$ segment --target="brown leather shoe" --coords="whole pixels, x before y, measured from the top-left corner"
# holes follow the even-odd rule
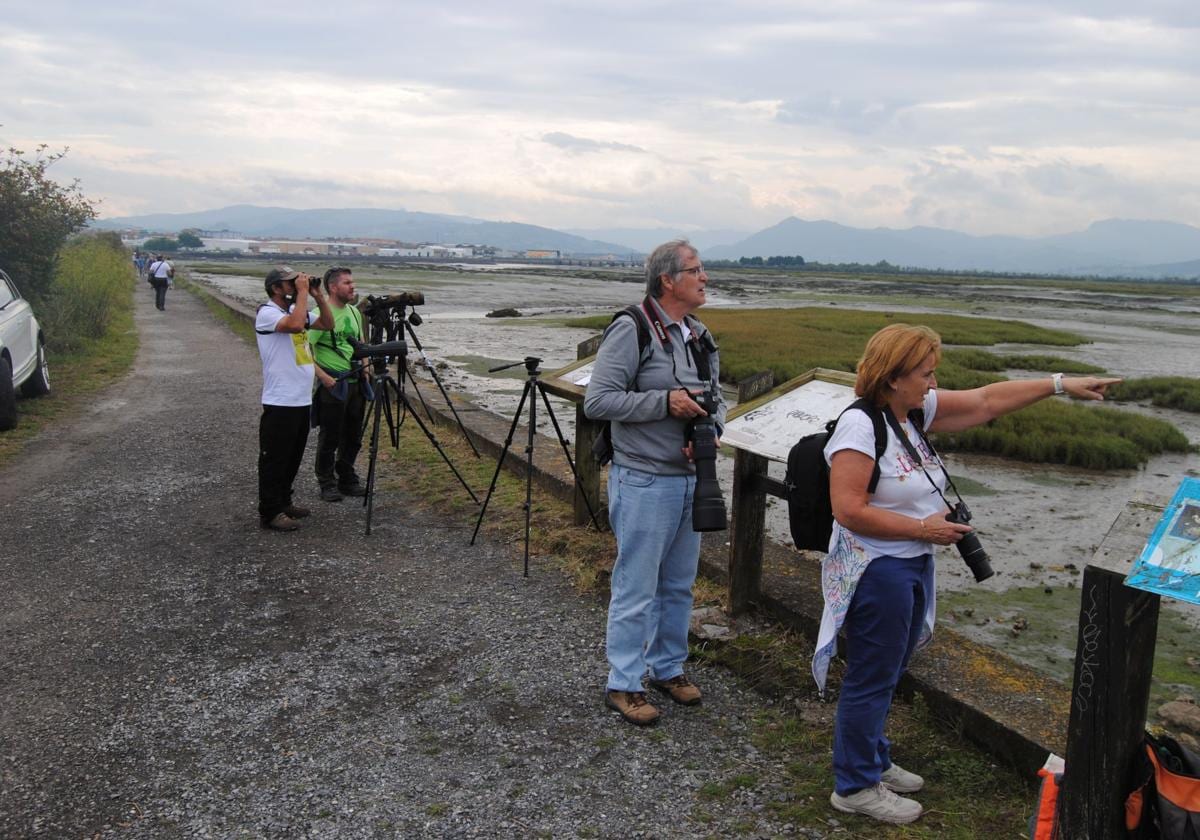
[[[300,519],[309,517],[311,514],[311,510],[307,508],[294,505],[290,505],[282,511],[288,516],[293,519]]]
[[[647,701],[645,692],[631,692],[607,690],[605,694],[605,705],[619,713],[625,721],[637,726],[647,726],[656,724],[660,716],[659,709]]]
[[[289,532],[298,530],[301,524],[296,520],[288,516],[287,512],[281,512],[264,524],[265,528],[272,530]]]
[[[652,678],[648,680],[650,686],[667,695],[677,704],[689,706],[699,705],[702,699],[701,690],[684,675],[681,674],[668,680],[662,681]]]

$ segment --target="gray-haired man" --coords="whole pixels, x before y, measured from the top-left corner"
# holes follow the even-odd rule
[[[646,261],[646,297],[637,313],[649,330],[650,345],[639,351],[637,324],[629,317],[616,318],[605,333],[584,400],[587,417],[611,421],[613,456],[608,479],[609,519],[619,547],[612,574],[606,645],[610,669],[604,703],[634,725],[654,724],[660,711],[646,700],[642,679],[649,671],[649,684],[683,706],[700,703],[701,692],[684,674],[693,585],[698,563],[701,536],[692,529],[692,502],[696,478],[686,434],[688,422],[707,413],[693,397],[705,391],[716,391],[718,408],[714,417],[718,430],[723,428],[726,408],[717,386],[720,359],[707,328],[689,314],[705,303],[708,278],[695,249],[685,240],[674,240],[657,247]]]

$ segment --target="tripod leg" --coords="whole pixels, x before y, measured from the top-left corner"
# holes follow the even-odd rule
[[[500,455],[483,504],[481,508],[473,534],[469,544],[474,545],[475,540],[498,479],[503,463],[513,439],[520,416],[526,400],[529,396],[530,386],[526,383],[502,450]]]
[[[467,433],[464,425],[456,410],[454,405],[437,373],[433,363],[425,353],[423,348],[411,326],[406,321],[405,326],[411,339],[447,404],[465,438],[475,454],[476,458],[480,458],[481,456],[472,439]]]
[[[366,536],[371,534],[371,521],[373,510],[373,500],[380,427],[383,407],[380,403],[381,397],[386,399],[386,391],[380,392],[376,391],[376,397],[370,415],[370,421],[372,425],[372,431],[369,450],[369,462],[364,500],[364,504],[367,508],[366,525]]]
[[[476,504],[479,504],[479,500],[452,462],[433,433],[413,407],[407,396],[401,391],[397,391],[398,397],[409,412],[411,416],[421,429],[458,480],[463,486]]]
[[[399,372],[401,378],[407,377],[408,381],[412,384],[413,391],[417,394],[418,400],[422,406],[429,421],[434,422],[432,413],[420,389],[416,380],[407,366],[402,366]]]
[[[536,434],[536,414],[537,400],[535,395],[529,399],[530,413],[527,438],[526,455],[526,495],[524,507],[525,520],[523,577],[528,577],[529,565],[529,548],[532,506],[532,488],[534,443]],[[535,390],[536,379],[531,376],[526,385],[526,390]]]
[[[548,399],[543,385],[539,380],[536,385],[552,422],[556,435],[561,446],[576,483],[579,488],[592,521],[598,532],[601,530],[600,524],[587,494],[583,490],[581,482],[566,441],[551,404]]]

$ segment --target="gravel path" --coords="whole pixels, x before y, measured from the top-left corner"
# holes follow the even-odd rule
[[[645,732],[624,724],[602,707],[604,608],[543,568],[522,580],[519,555],[495,545],[467,546],[470,530],[442,522],[392,490],[377,495],[374,534],[363,538],[361,507],[316,502],[310,459],[302,466],[299,502],[311,501],[317,514],[299,535],[263,532],[255,514],[255,459],[260,373],[257,355],[187,294],[173,291],[162,314],[139,287],[136,317],[143,341],[133,372],[72,423],[44,434],[0,476],[0,586],[0,837],[649,837],[823,835],[773,822],[766,801],[788,795],[775,783],[780,769],[749,743],[750,721],[768,703],[719,668],[694,672],[707,697],[700,709],[666,708],[661,726]],[[713,801],[701,787],[754,773],[758,784]]]

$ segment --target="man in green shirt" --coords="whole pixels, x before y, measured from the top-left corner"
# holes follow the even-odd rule
[[[315,464],[321,499],[328,502],[340,501],[346,496],[364,496],[366,491],[355,471],[354,462],[361,447],[365,403],[358,376],[369,376],[367,368],[351,361],[353,349],[349,340],[366,341],[364,317],[357,307],[350,305],[356,293],[350,268],[334,267],[325,272],[323,280],[334,322],[333,330],[309,330],[309,341],[314,351],[316,366],[315,371],[319,384],[314,399],[314,407],[319,419],[319,433]]]

